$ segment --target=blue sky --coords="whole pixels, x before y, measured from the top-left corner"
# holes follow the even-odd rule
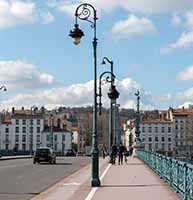
[[[107,66],[101,66],[100,63],[103,56],[107,56],[114,61],[114,69],[117,80],[117,86],[120,92],[120,97],[119,102],[121,106],[131,108],[135,107],[135,98],[134,93],[138,88],[141,92],[143,109],[166,109],[170,106],[175,107],[192,103],[193,95],[193,89],[192,85],[193,79],[193,53],[192,49],[193,41],[193,2],[188,0],[173,0],[169,2],[165,0],[157,0],[156,3],[152,0],[112,0],[89,0],[88,3],[92,3],[97,8],[99,20],[97,22],[98,52],[98,74],[104,71],[111,69]],[[73,45],[68,35],[70,30],[74,25],[74,10],[76,6],[86,1],[76,0],[47,0],[41,1],[25,0],[0,0],[0,85],[7,85],[8,91],[5,93],[1,92],[1,109],[6,109],[14,106],[19,107],[24,106],[29,107],[32,105],[45,106],[49,108],[54,108],[61,105],[68,106],[81,106],[92,105],[92,100],[93,84],[92,86],[93,72],[92,43],[93,33],[89,23],[79,21],[80,27],[84,32],[85,35],[81,42],[78,46]],[[108,107],[108,100],[105,95],[109,85],[104,85],[104,105]]]

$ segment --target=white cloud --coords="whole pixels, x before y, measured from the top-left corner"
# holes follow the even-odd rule
[[[177,94],[177,98],[181,100],[184,100],[188,101],[193,99],[193,88],[190,88],[188,89],[183,92]]]
[[[47,13],[42,13],[42,16],[41,14],[43,22],[41,23],[45,24],[49,24],[52,23],[55,19],[55,17],[49,12],[45,12]]]
[[[21,60],[17,60],[15,61],[0,61],[0,82],[2,85],[6,85],[9,90],[12,89],[21,89],[19,90],[26,89],[30,89],[39,88],[47,86],[54,84],[55,81],[52,75],[46,73],[42,73],[37,70],[37,67]]]
[[[193,31],[189,31],[187,32],[183,32],[179,39],[175,42],[167,45],[166,47],[162,48],[161,47],[161,52],[163,53],[167,53],[175,49],[183,48],[187,48],[192,46],[193,44]]]
[[[134,15],[130,15],[127,20],[120,21],[115,23],[111,31],[113,34],[118,36],[119,37],[126,37],[132,35],[142,35],[142,34],[155,32],[155,30],[156,30],[154,26],[150,20],[144,17],[143,18],[139,18]]]
[[[172,16],[172,25],[176,27],[180,26],[182,24],[182,20],[179,15],[175,14]]]
[[[37,18],[35,4],[29,1],[25,2],[26,1],[16,0],[12,1],[4,0],[0,0],[0,28],[6,28],[14,26],[20,24],[33,24],[36,20]]]
[[[177,78],[180,80],[193,80],[193,66],[191,66],[187,68],[178,73]]]
[[[34,92],[28,93],[19,94],[4,101],[0,103],[1,108],[11,108],[12,106],[19,107],[23,106],[28,107],[32,105],[43,106],[51,108],[55,108],[57,106],[87,106],[93,104],[93,81],[89,81],[85,83],[75,84],[64,87],[48,89],[42,91],[34,90]],[[134,108],[136,107],[136,97],[134,94],[138,88],[140,89],[142,98],[141,97],[142,103],[142,107],[153,107],[152,99],[149,93],[147,93],[142,87],[130,78],[126,78],[120,81],[116,81],[117,89],[120,93],[120,96],[117,102],[121,104],[121,107]],[[104,107],[109,107],[109,100],[107,96],[107,93],[109,89],[109,84],[105,84],[107,85],[103,85],[103,89],[102,92],[103,96],[102,101]]]
[[[193,11],[187,11],[185,15],[186,21],[185,25],[187,26],[185,27],[192,29],[193,27]]]

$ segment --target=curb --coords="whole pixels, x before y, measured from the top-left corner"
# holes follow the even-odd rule
[[[8,160],[19,159],[23,159],[27,158],[25,159],[32,158],[32,156],[21,156],[19,157],[4,157],[6,158],[2,157],[1,156],[0,161]]]

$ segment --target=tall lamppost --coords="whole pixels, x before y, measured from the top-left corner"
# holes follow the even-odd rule
[[[30,155],[33,155],[33,113],[34,109],[38,108],[34,105],[30,108],[31,112],[31,117],[32,121],[30,123],[31,127],[30,125]]]
[[[110,153],[113,140],[113,103],[111,99],[110,103],[109,118],[109,144],[108,149],[109,147],[108,151],[110,156]],[[111,73],[112,75],[113,73],[113,61],[107,58],[108,57],[103,57],[102,62],[103,65],[107,64],[106,63],[106,61],[110,64],[111,68]],[[111,74],[111,78],[113,81],[111,81],[111,88],[113,84],[114,85],[114,80]]]
[[[135,94],[135,95],[137,98],[137,104],[136,119],[135,128],[136,142],[137,145],[141,143],[140,134],[140,109],[139,111],[140,107],[140,93],[138,90]]]
[[[0,87],[0,90],[5,91],[7,91],[6,85],[5,87],[4,85]]]
[[[70,31],[69,37],[70,36],[71,36],[73,40],[74,44],[78,45],[80,43],[81,39],[84,35],[83,31],[80,29],[78,23],[77,24],[78,19],[86,21],[90,23],[91,23],[91,27],[94,31],[93,46],[94,66],[94,92],[93,113],[93,121],[92,142],[92,148],[91,152],[92,158],[92,173],[91,186],[94,187],[100,186],[99,173],[99,153],[98,146],[97,125],[97,45],[96,28],[97,14],[96,9],[90,4],[84,3],[79,5],[76,9],[75,14],[75,22],[74,29]],[[93,19],[91,16],[93,10]]]
[[[53,140],[53,132],[54,122],[54,118],[53,114],[50,114],[50,119],[49,117],[50,123],[50,137],[49,138],[50,142],[49,140],[50,144],[50,148],[54,149]]]

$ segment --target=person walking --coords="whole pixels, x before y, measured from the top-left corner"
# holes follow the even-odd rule
[[[117,149],[117,148],[116,144],[113,144],[111,148],[110,161],[112,164],[113,165],[117,164],[116,163]]]
[[[118,157],[119,155],[118,161],[119,165],[122,164],[123,164],[123,155],[125,151],[126,147],[125,149],[125,145],[124,147],[122,144],[120,144],[118,152]]]
[[[105,159],[107,151],[106,148],[105,143],[102,148],[102,155],[103,159]]]

